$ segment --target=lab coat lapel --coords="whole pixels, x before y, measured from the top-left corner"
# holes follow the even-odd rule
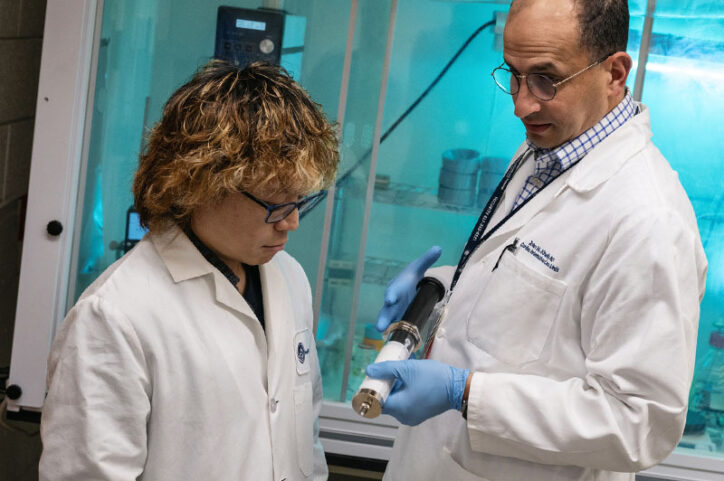
[[[256,339],[256,344],[262,352],[261,357],[268,351],[264,333],[256,316],[251,308],[239,292],[219,270],[208,262],[183,232],[178,227],[172,227],[166,232],[150,237],[175,283],[179,283],[210,275],[213,281],[214,297],[217,303],[240,314],[239,321],[244,323]],[[227,344],[235,338],[227,336],[227,330],[216,328],[211,328],[207,331],[218,347],[218,351],[221,355],[228,368],[241,396],[245,395],[246,388],[243,383],[245,366],[241,365],[228,356],[234,347]],[[205,317],[208,313],[203,309],[198,315],[200,322],[213,322],[213,318],[219,314],[211,314],[211,321]],[[208,292],[200,283],[196,289],[202,289],[199,294]],[[264,377],[267,369],[263,369]]]
[[[475,262],[481,259],[497,248],[510,236],[519,229],[552,200],[558,188],[554,185],[558,179],[537,195],[512,217],[499,226],[498,226],[512,210],[514,202],[524,185],[528,170],[525,164],[532,161],[532,153],[528,152],[523,164],[505,190],[485,232],[486,236],[491,230],[496,229],[494,234],[480,246],[473,254],[469,262]],[[528,145],[525,141],[514,154],[513,159],[517,158],[528,150]]]
[[[273,260],[259,267],[260,271],[264,303],[265,321],[268,350],[268,386],[269,392],[281,392],[286,384],[283,379],[285,373],[293,372],[285,365],[285,360],[291,359],[289,351],[294,349],[294,339],[295,331],[293,310],[286,279],[276,262]]]
[[[641,112],[601,142],[575,166],[558,177],[521,208],[518,212],[501,225],[491,237],[479,247],[471,257],[471,261],[479,260],[499,247],[506,242],[539,212],[569,188],[581,193],[594,189],[614,175],[634,154],[644,148],[650,137],[650,123],[648,109],[641,104],[637,104]],[[515,198],[521,187],[520,172],[513,180],[498,210],[493,217],[489,229],[494,228],[510,211]],[[524,150],[521,146],[516,156]]]
[[[213,266],[206,260],[180,228],[173,226],[163,233],[150,236],[159,254],[173,279],[176,283],[211,274],[214,282],[214,293],[216,301],[240,313],[254,321],[258,322],[254,313],[235,287]]]
[[[498,248],[510,238],[536,215],[548,205],[565,190],[566,179],[571,172],[566,172],[553,181],[542,190],[532,199],[525,204],[522,208],[506,221],[500,225],[490,238],[483,243],[474,254],[471,260],[474,261],[484,257]],[[496,215],[493,219],[496,223],[492,228],[509,214],[512,204],[512,200],[507,211],[502,212],[500,216]],[[507,197],[514,198],[516,193],[512,191],[507,193]],[[501,202],[502,209],[507,207]]]
[[[217,302],[224,305],[229,308],[232,309],[249,318],[259,325],[258,319],[249,305],[240,293],[236,287],[232,285],[226,277],[215,269],[213,273],[215,288],[215,295]]]

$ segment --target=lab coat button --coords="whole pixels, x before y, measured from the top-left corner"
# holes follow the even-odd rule
[[[437,336],[439,338],[444,338],[445,336],[445,328],[442,328],[442,327],[438,329]]]
[[[273,398],[270,401],[270,409],[272,413],[275,413],[277,409],[278,400],[277,400]]]

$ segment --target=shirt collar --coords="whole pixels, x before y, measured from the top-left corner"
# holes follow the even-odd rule
[[[622,101],[596,124],[575,138],[557,147],[550,149],[540,148],[527,138],[526,143],[534,151],[535,167],[535,173],[539,174],[544,171],[563,171],[582,158],[598,144],[635,115],[639,110],[631,95],[630,91],[626,88],[626,93]]]

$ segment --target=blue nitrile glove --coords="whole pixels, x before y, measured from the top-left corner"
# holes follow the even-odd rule
[[[413,426],[450,409],[460,409],[467,379],[470,370],[456,368],[434,360],[407,360],[403,361],[387,361],[369,365],[366,370],[367,375],[373,378],[388,379],[396,379],[394,387],[382,408],[382,413],[391,415],[403,424]]]
[[[438,259],[441,253],[441,248],[438,246],[432,246],[427,252],[404,268],[397,276],[390,281],[386,289],[384,304],[379,313],[377,323],[377,330],[384,332],[391,323],[400,319],[416,294],[417,285],[424,275],[425,271]]]

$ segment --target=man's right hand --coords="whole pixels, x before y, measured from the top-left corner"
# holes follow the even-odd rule
[[[415,296],[418,284],[427,269],[436,262],[442,252],[440,246],[432,246],[427,252],[404,268],[395,278],[391,280],[386,289],[384,304],[379,313],[377,323],[377,330],[384,332],[391,323],[399,320]]]

